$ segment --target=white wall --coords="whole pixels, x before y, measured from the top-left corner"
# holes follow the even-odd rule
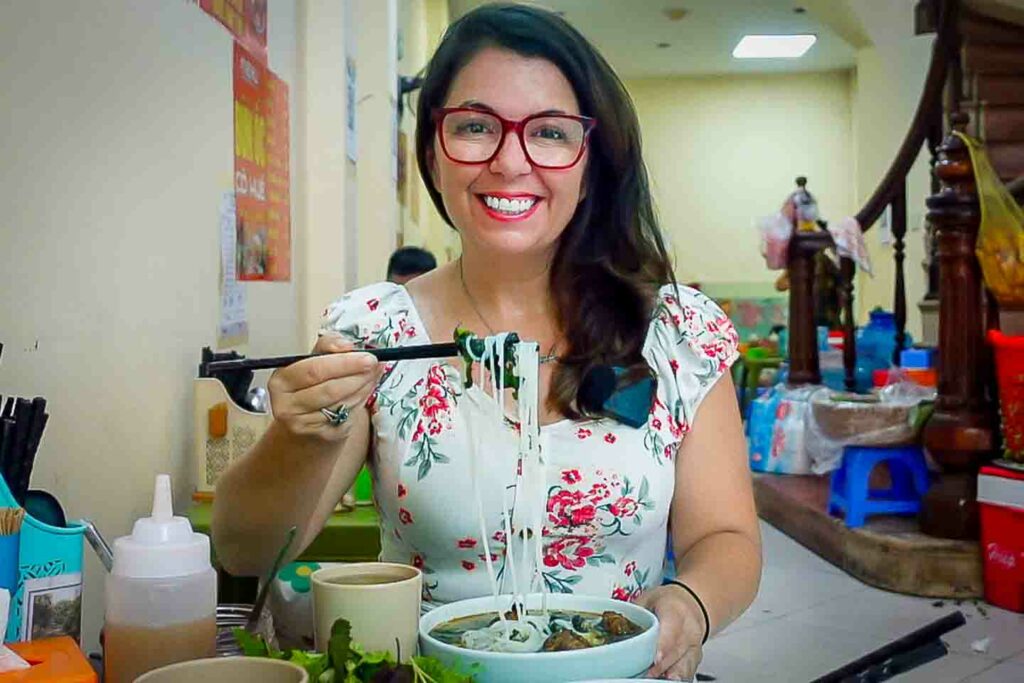
[[[202,346],[214,344],[218,312],[218,202],[232,182],[231,38],[223,27],[191,3],[94,0],[87,2],[0,2],[0,207],[0,340],[5,344],[0,373],[0,393],[47,397],[51,414],[32,484],[55,493],[71,517],[91,516],[108,538],[125,534],[135,518],[148,512],[154,474],[168,471],[174,479],[177,508],[183,510],[194,483],[189,466],[192,425],[191,387]],[[296,283],[249,284],[250,354],[281,354],[307,347],[311,333],[300,329]],[[296,17],[293,2],[269,2],[270,66],[290,84],[295,105]],[[94,650],[102,609],[102,574],[98,563],[86,547],[85,646]],[[293,205],[303,197],[298,182],[292,188]]]
[[[840,72],[802,74],[637,80],[626,83],[639,111],[646,160],[663,229],[671,239],[677,261],[677,273],[682,281],[772,283],[778,274],[765,268],[754,223],[755,218],[775,212],[793,189],[795,176],[806,175],[823,217],[835,221],[853,212],[854,167],[849,73]]]

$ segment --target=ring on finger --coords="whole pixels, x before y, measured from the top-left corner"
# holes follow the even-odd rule
[[[327,419],[328,423],[332,426],[339,426],[348,420],[351,414],[351,409],[342,404],[335,409],[326,408],[321,408],[320,411]]]

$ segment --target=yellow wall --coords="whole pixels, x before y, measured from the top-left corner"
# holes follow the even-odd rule
[[[401,235],[403,244],[425,247],[435,255],[440,263],[445,262],[459,254],[459,244],[456,233],[442,221],[429,197],[418,169],[415,154],[415,140],[417,91],[406,98],[401,126],[406,142],[405,172],[406,184],[400,209]],[[449,22],[448,3],[444,0],[402,0],[400,14],[406,20],[402,22],[404,50],[403,58],[399,62],[399,75],[410,77],[420,73],[437,46]]]
[[[754,226],[755,218],[777,212],[798,175],[806,175],[824,218],[834,221],[852,212],[853,191],[852,123],[849,90],[850,75],[845,72],[807,74],[637,80],[626,83],[640,114],[645,153],[661,223],[672,244],[677,261],[677,276],[682,280],[709,283],[772,282],[778,274],[767,270],[759,250],[760,238]]]
[[[858,208],[866,202],[889,167],[907,130],[921,94],[930,57],[932,36],[902,38],[859,50],[857,54],[857,71],[852,93],[855,126],[856,192]],[[907,180],[908,232],[906,238],[905,273],[909,332],[919,339],[921,335],[920,315],[917,305],[925,294],[927,282],[924,267],[924,230],[925,200],[930,190],[929,153],[924,149]],[[877,305],[892,311],[894,286],[894,265],[891,246],[882,246],[880,226],[876,224],[865,235],[874,267],[874,278],[863,274],[859,277],[855,296],[861,322],[866,321],[868,312]]]

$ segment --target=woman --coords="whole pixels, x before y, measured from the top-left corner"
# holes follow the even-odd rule
[[[548,471],[543,566],[547,590],[595,594],[638,601],[656,612],[662,624],[658,655],[649,675],[679,680],[695,672],[704,640],[740,615],[756,594],[760,573],[760,542],[736,401],[727,368],[736,356],[736,332],[717,306],[694,290],[676,286],[652,208],[635,112],[622,84],[596,50],[566,22],[548,11],[517,5],[485,5],[452,24],[427,69],[417,109],[417,158],[437,210],[460,235],[463,257],[403,286],[382,283],[349,293],[328,308],[316,352],[446,341],[459,324],[482,336],[509,329],[541,345],[542,448]],[[489,594],[484,540],[499,567],[503,561],[502,493],[515,477],[502,448],[514,438],[514,422],[501,426],[479,389],[464,390],[458,362],[423,360],[380,366],[368,353],[317,357],[277,371],[269,383],[275,421],[255,448],[226,473],[218,485],[213,528],[218,554],[230,572],[254,574],[266,568],[287,527],[299,526],[303,547],[313,539],[368,457],[382,526],[382,559],[413,564],[424,571],[426,602],[436,603]],[[648,369],[657,376],[657,395],[645,427],[638,429],[581,412],[576,395],[585,372],[599,364]],[[670,519],[678,582],[660,586]],[[480,530],[473,491],[485,491],[486,540]],[[484,433],[483,449],[470,442]]]

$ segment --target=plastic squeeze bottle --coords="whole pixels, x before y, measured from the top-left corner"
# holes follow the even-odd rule
[[[129,683],[145,672],[172,663],[213,656],[216,652],[216,574],[211,565],[209,537],[194,532],[187,518],[173,516],[170,477],[162,473],[156,479],[151,517],[141,518],[135,522],[132,534],[114,540],[112,572],[106,577],[106,602],[104,632],[103,631],[105,683]]]

